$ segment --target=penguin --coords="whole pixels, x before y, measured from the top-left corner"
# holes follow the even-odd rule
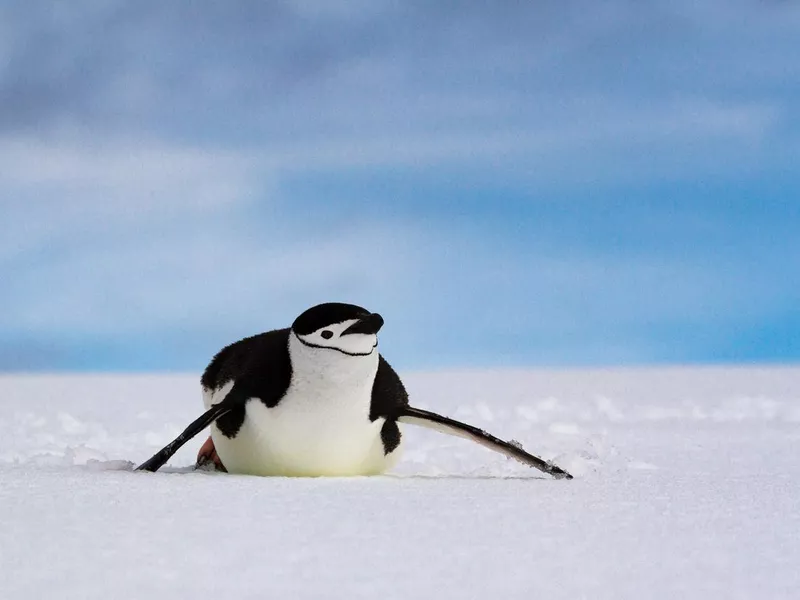
[[[289,328],[269,331],[231,343],[215,355],[200,378],[205,413],[188,426],[184,432],[136,470],[156,471],[186,442],[210,425],[211,435],[199,454],[198,465],[210,457],[227,472],[263,476],[357,476],[382,474],[391,469],[399,459],[403,443],[401,424],[414,424],[472,440],[558,478],[573,478],[566,471],[524,451],[518,444],[506,442],[468,424],[410,406],[408,394],[399,376],[378,351],[378,333],[385,323],[381,315],[352,304],[326,303],[309,308],[297,317]]]

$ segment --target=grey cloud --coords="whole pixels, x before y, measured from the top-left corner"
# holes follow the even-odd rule
[[[157,132],[187,139],[222,139],[278,143],[297,138],[315,139],[355,132],[374,137],[392,131],[458,131],[490,128],[527,129],[553,119],[553,106],[568,105],[558,119],[565,122],[581,114],[580,99],[605,98],[623,103],[631,95],[656,102],[666,95],[724,96],[752,100],[738,86],[755,80],[780,91],[798,67],[786,51],[795,41],[797,11],[792,7],[765,6],[759,2],[670,4],[669,8],[621,1],[607,3],[496,2],[492,3],[419,2],[382,4],[380,10],[359,5],[323,10],[308,2],[250,2],[202,4],[147,2],[117,4],[78,2],[62,9],[18,2],[5,9],[4,19],[17,34],[10,46],[2,79],[0,126],[4,131],[46,131],[67,124],[90,129]]]
[[[333,30],[301,19],[282,3],[255,2],[231,4],[211,3],[198,12],[196,5],[146,2],[133,4],[99,5],[80,3],[58,12],[44,13],[40,7],[18,4],[16,10],[6,9],[6,19],[14,30],[23,31],[10,46],[3,75],[3,124],[7,130],[13,127],[36,128],[68,117],[82,124],[163,126],[165,121],[192,122],[208,117],[207,110],[219,111],[214,117],[225,119],[225,108],[233,100],[246,106],[256,95],[262,102],[288,91],[309,77],[319,77],[329,66],[364,44],[364,36]],[[125,103],[126,85],[151,85],[152,102]]]

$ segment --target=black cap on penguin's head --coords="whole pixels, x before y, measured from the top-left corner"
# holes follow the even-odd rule
[[[310,347],[336,350],[345,354],[359,356],[371,354],[377,344],[377,334],[384,322],[382,317],[377,313],[372,313],[360,306],[342,303],[324,303],[308,309],[295,319],[291,329],[302,343]]]

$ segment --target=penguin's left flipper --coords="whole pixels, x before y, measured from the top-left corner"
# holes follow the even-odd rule
[[[136,468],[137,471],[146,471],[155,472],[160,468],[186,443],[216,420],[236,408],[247,397],[234,387],[228,394],[223,401],[211,407],[202,415],[194,421],[176,438],[149,459]]]
[[[548,474],[557,479],[573,479],[572,475],[559,467],[529,453],[518,446],[495,437],[485,431],[473,426],[440,415],[432,412],[408,406],[400,408],[398,420],[400,422],[424,427],[452,435],[472,440],[489,449],[503,454],[518,461]]]

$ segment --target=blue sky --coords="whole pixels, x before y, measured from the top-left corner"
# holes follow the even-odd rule
[[[552,366],[767,362],[798,362],[800,353],[800,6],[780,1],[572,2],[294,2],[171,3],[75,2],[65,5],[7,2],[0,13],[0,371],[200,370],[221,346],[245,335],[287,325],[305,308],[322,301],[353,301],[385,315],[381,352],[400,369],[490,366]]]

